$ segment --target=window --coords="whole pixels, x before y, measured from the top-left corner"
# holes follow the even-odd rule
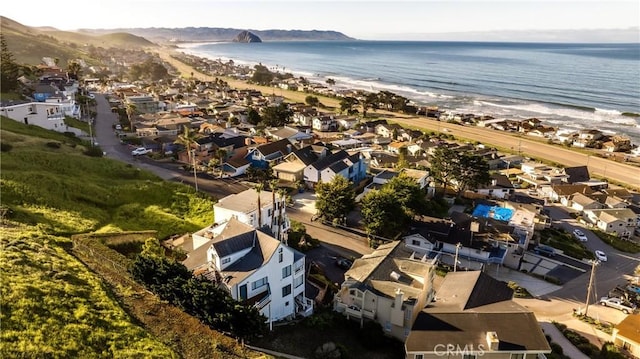
[[[222,264],[225,264],[230,262],[231,260],[231,258],[225,258],[223,259],[222,260]]]
[[[271,217],[272,215],[272,209],[268,209],[267,217]]]
[[[283,279],[289,277],[287,276],[291,276],[291,266],[289,265],[282,268],[282,277]]]
[[[291,294],[291,289],[292,289],[290,284],[285,286],[282,289],[282,297],[285,297]]]
[[[472,354],[465,354],[464,356],[463,354],[463,359],[476,359],[477,357],[476,355]]]
[[[303,284],[304,282],[304,275],[302,275],[300,276],[295,278],[294,281],[294,287],[297,288]]]
[[[283,250],[281,247],[278,252],[279,254],[279,263],[282,263],[283,261]]]
[[[525,355],[524,357],[525,354],[521,353],[522,354],[511,354],[510,359],[524,359]]]
[[[267,277],[265,277],[253,282],[251,288],[252,286],[252,290],[255,290],[264,286],[267,285],[268,281],[267,282]]]
[[[416,354],[414,357],[414,359],[422,359],[424,358],[423,354]]]
[[[414,240],[416,239],[412,240],[412,245],[419,246],[420,246],[420,241],[418,240]]]

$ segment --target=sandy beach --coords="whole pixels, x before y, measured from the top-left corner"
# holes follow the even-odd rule
[[[613,161],[579,152],[556,145],[551,145],[528,137],[477,127],[465,126],[432,120],[421,117],[377,110],[374,113],[388,120],[408,127],[431,131],[446,132],[453,135],[458,139],[462,139],[479,142],[496,147],[500,150],[556,163],[567,167],[587,165],[592,176],[605,178],[612,182],[627,186],[640,191],[640,169],[627,164]],[[290,102],[304,103],[308,93],[280,89],[272,87],[249,84],[243,81],[225,77],[217,77],[226,80],[231,87],[238,89],[256,89],[267,95],[272,94],[282,96]],[[197,80],[210,81],[216,77],[200,73],[189,66],[171,57],[177,51],[171,50],[158,53],[162,59],[170,63],[185,77],[189,77],[192,72]],[[339,108],[339,100],[314,94],[325,106]]]

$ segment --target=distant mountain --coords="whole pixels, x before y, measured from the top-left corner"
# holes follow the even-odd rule
[[[185,28],[134,28],[112,29],[83,29],[78,31],[89,33],[98,34],[113,32],[125,32],[146,38],[155,42],[195,42],[218,41],[232,41],[244,29],[224,28],[198,27],[187,27]],[[263,41],[272,41],[299,40],[314,41],[337,40],[353,40],[353,38],[347,36],[342,33],[334,31],[312,30],[253,30],[249,29],[248,31],[259,37]]]
[[[89,56],[86,50],[86,45],[107,48],[115,47],[122,48],[142,48],[153,47],[157,45],[141,37],[132,34],[108,32],[101,34],[91,34],[66,31],[62,31],[52,27],[32,27],[26,26],[4,16],[0,16],[0,30],[17,62],[35,65],[41,63],[43,57],[59,58],[61,64],[66,65],[67,61],[71,59],[83,58],[87,59]]]
[[[243,31],[237,35],[233,40],[233,42],[248,43],[260,43],[262,42],[260,38],[254,34],[248,31]]]

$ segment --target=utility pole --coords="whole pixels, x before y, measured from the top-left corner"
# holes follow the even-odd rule
[[[461,247],[461,243],[457,243],[456,245],[456,249],[454,261],[454,272],[458,271],[457,270],[458,258],[459,248]]]
[[[191,150],[193,155],[192,156],[193,165],[193,169],[195,188],[196,192],[198,192],[198,188],[196,167],[195,150]]]
[[[591,263],[592,265],[590,277],[589,281],[587,294],[585,306],[584,316],[586,317],[588,313],[589,303],[593,282],[595,270],[596,264],[597,266],[598,261],[592,259]]]

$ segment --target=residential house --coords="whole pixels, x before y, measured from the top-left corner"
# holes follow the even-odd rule
[[[603,134],[600,130],[594,129],[586,129],[584,130],[580,130],[577,138],[573,142],[571,146],[581,148],[590,147],[594,147],[595,142],[603,138]]]
[[[400,125],[396,124],[381,123],[375,126],[375,133],[380,136],[393,139],[397,137],[402,128]]]
[[[348,116],[339,116],[336,120],[339,127],[340,128],[346,130],[352,129],[358,124],[359,120],[356,118]]]
[[[572,208],[582,213],[585,210],[595,209],[599,209],[604,208],[602,204],[593,198],[588,196],[581,193],[575,193],[569,196],[568,202]]]
[[[383,170],[374,176],[371,183],[365,187],[362,194],[358,196],[360,198],[370,191],[379,189],[390,180],[398,175],[403,174],[415,180],[420,189],[426,189],[430,182],[430,179],[428,171],[413,169],[403,169],[399,171]],[[432,195],[432,188],[428,188],[426,195],[428,196]]]
[[[135,106],[135,111],[139,113],[155,113],[159,111],[160,107],[158,101],[151,96],[147,95],[132,95],[124,97],[125,106]]]
[[[15,121],[28,125],[35,125],[43,128],[60,132],[67,132],[68,128],[64,121],[64,114],[61,105],[42,102],[20,102],[16,101],[6,102],[3,101],[0,107],[0,115],[10,118]]]
[[[431,261],[410,258],[414,251],[407,249],[401,240],[381,245],[372,253],[355,260],[351,267],[345,274],[345,278],[334,298],[334,310],[344,315],[348,318],[359,320],[361,324],[367,319],[380,323],[385,333],[402,341],[406,338],[418,313],[426,305],[431,302],[434,294],[433,287],[433,281],[435,274],[434,266]]]
[[[474,190],[474,192],[488,197],[502,199],[506,199],[510,197],[515,191],[513,185],[506,175],[499,174],[492,174],[490,184]]]
[[[542,186],[555,185],[565,182],[568,177],[562,170],[538,163],[526,162],[520,166],[523,173],[516,176],[517,180],[520,182],[524,182],[535,188],[538,188]]]
[[[570,197],[576,193],[581,193],[588,196],[595,192],[589,186],[581,184],[562,184],[558,185],[555,185],[544,187],[541,190],[545,197],[548,197],[550,201],[555,202],[561,202],[565,206],[570,207]]]
[[[213,231],[217,235],[215,226],[224,224],[232,218],[236,218],[240,221],[257,229],[266,228],[277,238],[281,238],[286,239],[286,234],[290,227],[290,222],[286,212],[286,200],[282,195],[274,193],[270,191],[262,191],[258,194],[256,189],[251,188],[237,194],[233,194],[220,199],[214,206],[214,224]]]
[[[196,162],[201,163],[208,163],[211,159],[215,158],[221,161],[220,165],[223,165],[226,159],[234,156],[236,150],[245,146],[251,140],[247,137],[242,135],[234,135],[219,132],[215,133],[212,133],[207,136],[199,138],[195,141],[195,146],[194,153],[196,158]],[[224,156],[220,159],[218,151],[224,151]],[[182,152],[179,159],[184,161],[188,156],[185,159]]]
[[[444,357],[457,358],[476,358],[480,357],[488,359],[517,358],[531,358],[544,359],[546,354],[551,352],[550,346],[538,323],[534,313],[513,301],[513,291],[505,284],[479,271],[448,273],[438,290],[435,301],[419,312],[405,343],[406,359],[436,359]]]
[[[315,145],[308,145],[285,156],[279,164],[273,167],[274,176],[282,180],[293,182],[299,181],[303,181],[305,168],[318,160],[327,156],[328,151],[326,147]]]
[[[404,149],[405,151],[407,147],[407,143],[403,142],[395,141],[390,142],[386,147],[388,152],[391,153],[396,154],[400,154]]]
[[[608,152],[620,152],[629,151],[632,147],[631,141],[629,137],[620,135],[613,135],[611,139],[603,144],[603,149]]]
[[[564,168],[564,173],[569,177],[566,179],[566,183],[573,184],[581,182],[586,182],[590,180],[590,174],[587,166],[575,166],[573,167],[568,167]]]
[[[268,168],[272,163],[275,164],[279,163],[282,158],[294,150],[292,143],[287,139],[283,139],[277,141],[264,144],[249,150],[245,159],[249,161],[252,167],[263,169]]]
[[[314,130],[322,132],[326,132],[337,131],[338,126],[333,116],[328,114],[320,114],[313,117],[311,125]]]
[[[615,345],[622,349],[625,354],[627,353],[634,357],[639,358],[640,356],[640,314],[631,314],[615,326],[612,335],[612,340]]]
[[[331,182],[336,175],[341,175],[349,181],[357,184],[366,177],[367,166],[362,155],[358,152],[350,156],[344,149],[337,152],[326,156],[307,166],[304,170],[304,174],[303,178],[307,187],[314,188],[317,183],[321,181],[325,183]]]
[[[210,228],[206,228],[194,234],[207,239],[207,241],[189,252],[183,264],[197,275],[204,276],[228,291],[233,299],[246,304],[252,304],[267,318],[268,323],[311,315],[313,311],[313,301],[305,297],[305,255],[289,247],[284,243],[263,232],[232,217],[222,225],[217,233],[212,232]]]
[[[288,126],[284,126],[283,128],[279,128],[269,129],[265,131],[267,135],[272,137],[271,138],[275,141],[284,139],[288,139],[290,142],[294,143],[312,140],[313,136],[310,129],[308,129],[305,131],[301,131],[296,128]]]
[[[601,209],[585,210],[584,213],[587,219],[600,230],[606,233],[621,237],[630,237],[637,226],[637,216],[630,208],[625,208],[621,209]]]

